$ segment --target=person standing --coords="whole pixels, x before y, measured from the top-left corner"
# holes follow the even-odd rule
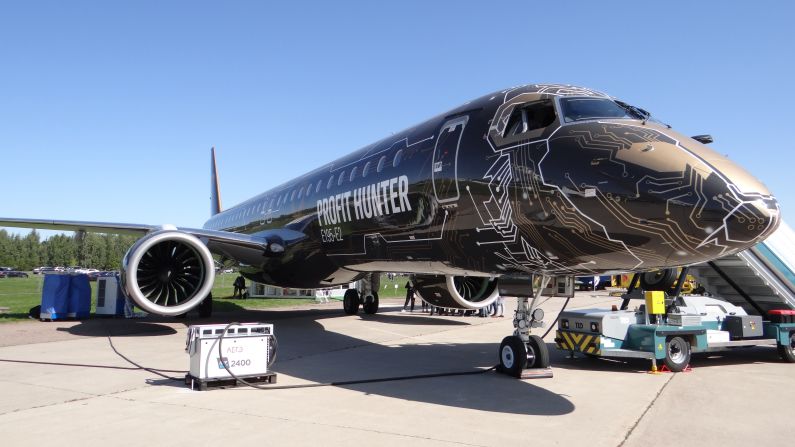
[[[235,280],[233,284],[234,287],[233,298],[238,297],[242,299],[245,296],[243,295],[246,286],[244,277],[240,274]]]
[[[406,291],[406,299],[403,307],[402,312],[406,312],[409,302],[411,305],[410,312],[413,312],[415,303],[414,290],[413,284],[410,279],[405,285]]]
[[[502,295],[498,296],[494,303],[495,309],[493,314],[492,317],[504,317],[504,299]]]

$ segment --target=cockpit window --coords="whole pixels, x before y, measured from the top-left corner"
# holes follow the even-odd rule
[[[631,108],[623,107],[610,99],[600,98],[567,97],[560,100],[564,122],[572,122],[582,120],[602,118],[619,119],[643,119],[637,113],[633,113]]]
[[[508,122],[505,135],[506,137],[518,135],[535,130],[542,129],[552,124],[555,120],[555,111],[551,100],[543,100],[530,103],[514,110]]]

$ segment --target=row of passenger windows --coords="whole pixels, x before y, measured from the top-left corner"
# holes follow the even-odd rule
[[[226,228],[230,225],[254,214],[261,214],[269,209],[274,210],[291,201],[304,198],[308,198],[314,194],[319,194],[325,181],[321,179],[314,184],[308,184],[296,189],[285,192],[279,196],[264,200],[255,205],[249,206],[232,215],[226,216],[218,223],[217,228]],[[325,183],[325,189],[329,191],[334,185],[341,186],[347,181],[352,182],[359,177],[359,166],[354,166],[348,171],[344,169],[337,174],[332,174]],[[365,178],[374,172],[381,173],[387,165],[387,155],[382,155],[376,164],[368,160],[361,169],[361,177]],[[395,154],[392,160],[392,167],[398,167],[402,160],[404,150],[400,149]]]

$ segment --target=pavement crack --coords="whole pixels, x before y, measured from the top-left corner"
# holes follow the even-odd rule
[[[670,377],[663,385],[657,393],[627,432],[622,441],[618,445],[617,447],[623,447],[629,438],[640,423],[662,394],[670,383],[676,377],[676,373],[671,373]]]

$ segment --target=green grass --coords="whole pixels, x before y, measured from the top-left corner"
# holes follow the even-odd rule
[[[393,280],[389,280],[386,274],[381,274],[381,281],[379,293],[379,298],[392,298],[396,297],[400,298],[404,298],[406,294],[405,284],[409,279],[409,277],[396,275]],[[394,288],[396,284],[398,288]]]
[[[0,278],[0,307],[6,307],[10,309],[0,314],[0,323],[6,322],[27,320],[29,311],[33,307],[41,303],[41,293],[44,276],[30,274],[30,278]],[[280,297],[266,298],[253,298],[245,300],[230,299],[233,293],[233,282],[237,274],[219,274],[216,278],[212,292],[214,299],[214,309],[221,312],[237,310],[241,308],[258,309],[305,305],[315,303],[314,298],[284,298]],[[93,314],[96,282],[91,282],[92,292],[92,312]]]
[[[30,278],[0,278],[0,307],[7,307],[11,309],[0,314],[0,323],[6,322],[27,320],[30,308],[40,304],[43,281],[43,276],[30,274]],[[241,307],[251,309],[258,309],[306,305],[315,303],[314,298],[284,298],[280,297],[252,298],[245,300],[231,299],[233,292],[233,282],[238,274],[219,274],[216,278],[212,292],[214,299],[214,310],[222,312],[237,310]],[[383,298],[404,297],[407,277],[396,276],[393,280],[389,280],[386,275],[382,275],[379,291],[379,297]],[[92,311],[93,313],[96,282],[91,282],[92,292]]]

